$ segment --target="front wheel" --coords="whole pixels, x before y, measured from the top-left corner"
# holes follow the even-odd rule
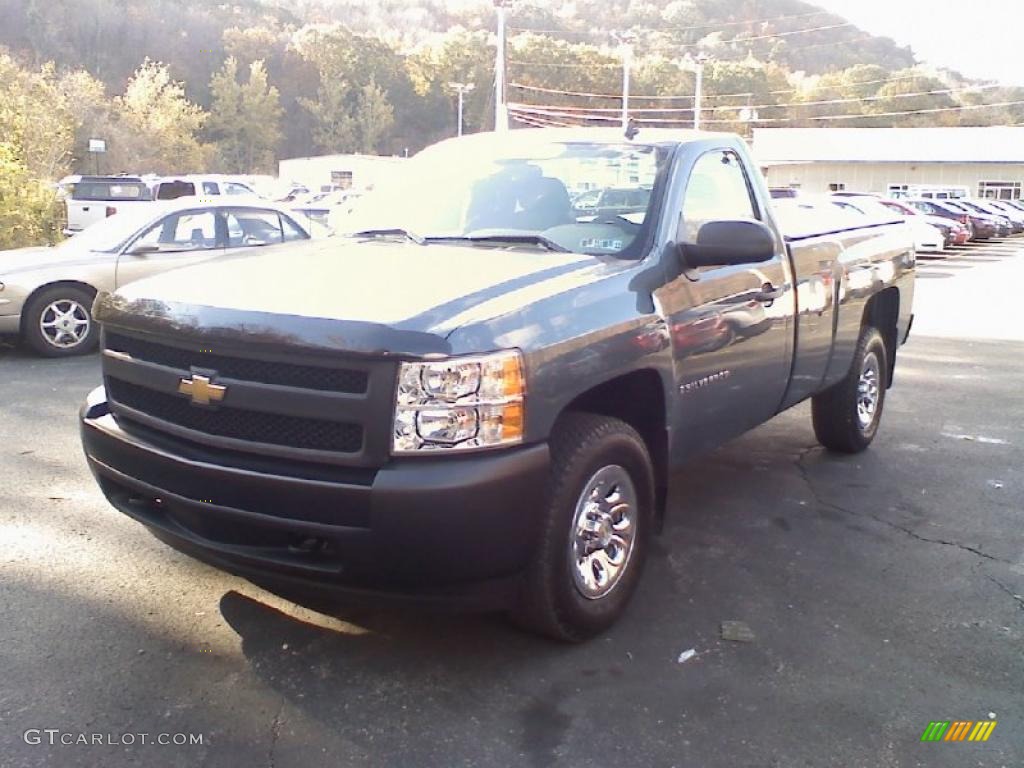
[[[22,334],[26,344],[39,354],[48,357],[58,357],[84,354],[93,351],[98,343],[98,331],[91,315],[93,295],[85,289],[74,286],[57,285],[42,291],[29,302],[23,315],[22,324]]]
[[[857,453],[866,449],[875,437],[881,418],[888,381],[887,352],[883,338],[876,328],[867,326],[861,331],[852,366],[844,379],[812,399],[812,420],[817,440],[829,450],[845,453]]]
[[[552,461],[546,508],[542,516],[536,552],[526,575],[524,591],[512,617],[523,627],[563,641],[580,642],[611,626],[622,614],[638,582],[647,551],[654,506],[654,476],[649,453],[641,436],[629,425],[619,419],[584,413],[569,413],[561,419],[551,439]]]

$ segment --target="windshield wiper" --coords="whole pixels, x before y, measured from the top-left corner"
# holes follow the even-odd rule
[[[571,251],[558,243],[540,234],[522,233],[510,233],[506,234],[471,235],[459,236],[443,236],[426,238],[426,242],[456,242],[494,244],[500,244],[504,243],[515,244],[536,245],[551,251],[566,253]]]
[[[420,245],[426,245],[426,239],[419,235],[402,228],[381,228],[379,229],[369,229],[351,233],[350,237],[363,237],[367,238],[384,237],[401,237]]]

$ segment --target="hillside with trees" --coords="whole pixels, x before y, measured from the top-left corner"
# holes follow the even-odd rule
[[[273,172],[278,158],[331,152],[410,153],[455,131],[453,80],[476,85],[466,102],[466,130],[489,129],[493,122],[494,10],[490,1],[398,0],[238,0],[230,5],[215,0],[0,0],[0,239],[19,242],[45,200],[11,202],[29,180],[48,183],[71,171],[92,172],[97,161],[85,151],[89,137],[105,138],[108,149],[98,168],[105,172]],[[709,127],[747,133],[753,125],[964,125],[1017,124],[1024,120],[1024,89],[969,82],[956,73],[923,66],[908,48],[869,34],[801,0],[575,0],[516,0],[509,9],[508,97],[521,124],[601,124],[613,121],[621,90],[623,45],[630,45],[633,57],[631,106],[641,124],[689,126],[693,120],[694,60],[706,56],[703,117]]]

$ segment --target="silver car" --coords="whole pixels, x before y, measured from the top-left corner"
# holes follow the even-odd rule
[[[128,282],[244,249],[326,236],[329,231],[311,222],[302,222],[286,208],[265,201],[211,200],[207,198],[182,198],[168,202],[156,202],[128,210],[92,225],[78,235],[54,247],[29,248],[0,252],[0,333],[19,334],[27,346],[44,356],[55,357],[87,353],[97,346],[97,329],[90,314],[93,300],[99,291],[112,291]]]

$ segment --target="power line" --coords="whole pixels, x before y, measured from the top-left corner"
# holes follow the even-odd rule
[[[528,85],[520,83],[508,83],[509,87],[535,92],[562,95],[592,98],[621,99],[621,93],[613,94],[606,94],[589,92],[569,91]],[[636,95],[630,92],[630,99],[653,100],[669,100],[692,99],[692,96],[648,96]]]
[[[709,109],[745,109],[796,108],[814,106],[883,101],[894,99],[928,96],[949,95],[966,91],[988,90],[1004,87],[997,84],[982,86],[970,86],[886,95],[880,95],[850,98],[842,98],[799,102],[777,103],[725,105],[720,104],[709,107]]]
[[[729,44],[780,38],[809,33],[850,27],[854,26],[850,21],[836,24],[769,34],[734,38],[720,41],[724,44]],[[669,47],[661,48],[651,48],[650,51],[673,50],[681,48],[691,48],[702,47],[702,43],[693,43]]]
[[[804,118],[792,118],[790,119],[825,120],[838,120],[892,116],[924,114],[965,111],[992,108],[1024,105],[1024,100],[1000,102],[976,105],[964,105],[953,107],[930,108],[906,111],[898,111],[857,115],[823,116],[815,116]],[[769,118],[765,121],[775,121]]]
[[[781,38],[802,34],[850,27],[854,25],[850,22],[841,23],[816,27],[755,36],[739,37],[721,41],[724,44],[729,44]],[[681,49],[696,48],[702,47],[701,42],[674,46],[657,47],[648,49],[648,54],[667,51],[675,52]],[[576,64],[559,64],[547,62],[510,62],[511,63],[534,66],[571,67],[577,68],[588,65]],[[592,66],[619,66],[616,64],[608,64]]]
[[[851,98],[844,98],[799,102],[754,104],[712,105],[707,109],[752,109],[797,108],[827,105],[882,101],[893,99],[927,96],[948,95],[965,91],[983,90],[1003,87],[999,85],[987,85],[914,92],[888,95]],[[585,107],[558,105],[547,105],[516,103],[517,106],[548,110],[557,110],[569,112],[618,113],[620,108]],[[651,108],[642,107],[629,109],[631,113],[667,113],[692,112],[691,107]]]
[[[602,93],[566,90],[536,86],[516,82],[508,83],[509,87],[533,92],[590,98],[621,99],[621,93]],[[852,87],[880,84],[916,79],[920,79],[935,76],[924,73],[911,74],[872,80],[856,81],[839,85],[825,85],[815,84],[812,89],[827,88]],[[764,95],[776,95],[803,92],[811,89],[803,88],[789,88],[758,92],[737,92],[721,94],[704,94],[705,99],[719,99],[735,97],[746,97]],[[692,95],[681,95],[677,96],[663,95],[638,95],[630,93],[630,99],[645,100],[664,100],[668,101],[685,100],[693,100]]]
[[[1024,100],[1015,100],[995,103],[949,107],[927,108],[912,110],[836,115],[797,117],[765,118],[753,118],[749,120],[729,119],[709,119],[707,123],[732,124],[739,122],[758,123],[774,123],[806,120],[811,121],[847,120],[967,111],[1024,105]],[[521,114],[532,115],[542,118],[557,118],[580,119],[617,122],[620,118],[610,115],[575,112],[510,103],[509,107]],[[682,119],[664,118],[636,118],[640,124],[670,124],[686,121]]]
[[[744,20],[658,28],[667,31],[692,31],[702,29],[713,29],[724,27],[753,25],[818,16],[826,14],[834,15],[827,11],[821,10],[812,12],[751,20]],[[608,32],[601,30],[536,29],[524,27],[510,27],[509,31],[523,32],[541,34],[565,34],[588,35],[599,35],[608,36]]]
[[[510,65],[533,67],[563,68],[580,69],[607,68],[621,68],[621,63],[617,62],[601,63],[565,63],[543,62],[534,62],[514,60],[509,60],[506,62]]]
[[[772,96],[787,93],[798,93],[814,89],[829,89],[857,87],[863,85],[880,85],[888,83],[898,83],[907,80],[917,80],[936,77],[927,73],[918,73],[911,75],[904,75],[876,80],[860,80],[832,85],[823,85],[817,82],[810,88],[783,88],[767,91],[739,91],[732,93],[706,93],[704,98],[730,98],[746,96]],[[586,98],[605,98],[622,99],[623,93],[597,93],[589,91],[573,91],[556,88],[545,88],[541,86],[522,83],[509,83],[509,87],[537,93],[547,93],[563,96],[578,96]],[[693,101],[693,96],[641,95],[630,93],[630,99],[677,101],[685,99]],[[1002,87],[995,85],[966,86],[949,90],[971,90],[977,88],[991,88]],[[774,107],[781,104],[769,104]]]

